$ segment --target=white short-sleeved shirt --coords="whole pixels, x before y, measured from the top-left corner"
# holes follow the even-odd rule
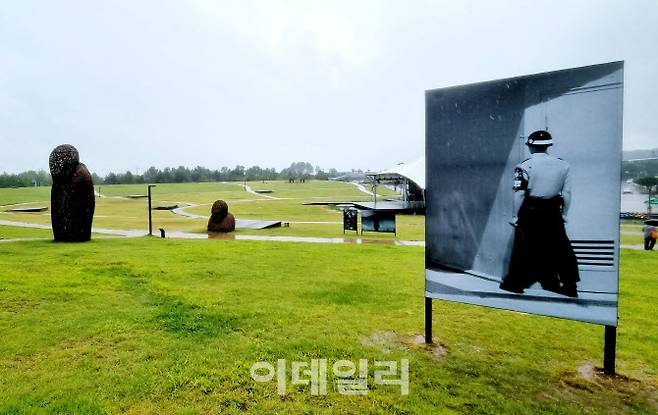
[[[527,182],[527,195],[534,197],[548,199],[570,191],[569,171],[569,167],[568,163],[561,159],[545,153],[533,153],[530,158],[524,161],[517,166],[523,173],[523,177]]]

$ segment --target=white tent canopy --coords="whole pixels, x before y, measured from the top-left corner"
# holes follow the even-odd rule
[[[412,181],[424,190],[425,188],[425,158],[423,157],[408,163],[400,163],[390,168],[377,173],[369,174],[367,175],[376,177],[380,179],[382,178],[400,176],[408,179]]]

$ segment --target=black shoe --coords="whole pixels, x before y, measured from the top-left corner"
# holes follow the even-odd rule
[[[558,285],[545,285],[547,286],[542,285],[542,287],[544,290],[552,292],[563,295],[563,288]]]
[[[574,298],[578,298],[577,287],[574,285],[570,286],[564,286],[560,288],[560,293],[566,296]]]
[[[524,293],[524,289],[520,287],[509,284],[508,284],[504,282],[499,285],[500,289],[511,292],[519,294],[523,294]]]

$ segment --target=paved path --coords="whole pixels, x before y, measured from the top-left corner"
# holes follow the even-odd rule
[[[27,205],[50,203],[50,201],[37,201],[33,202],[24,202],[20,203],[6,204],[0,205],[0,207],[5,208],[16,206],[20,206]]]
[[[31,241],[50,240],[52,240],[52,238],[5,238],[7,239],[0,238],[0,243],[7,243],[16,242]]]
[[[98,228],[92,227],[92,233],[111,235],[117,236],[130,237],[138,237],[143,236],[147,234],[147,232],[140,230],[126,230],[116,229]],[[0,220],[0,225],[9,226],[40,229],[52,229],[51,225],[47,224],[39,224],[23,222]]]
[[[232,240],[241,240],[283,242],[318,243],[335,244],[375,244],[405,246],[425,246],[424,241],[381,240],[377,239],[353,238],[348,237],[340,238],[305,237],[285,236],[244,235],[213,233],[208,234],[179,232],[167,232],[167,238],[180,239],[209,239]],[[136,237],[145,236],[146,232],[139,230],[127,230],[96,228],[92,228],[92,233],[126,237]],[[38,224],[0,220],[0,225],[44,229],[51,229],[50,225]],[[51,240],[51,238],[8,238],[6,239],[0,239],[0,242],[9,242],[43,240]]]
[[[283,200],[285,199],[273,196],[272,196],[265,194],[259,193],[254,190],[248,185],[245,184],[244,186],[244,190],[252,194],[265,198],[275,200]]]
[[[644,246],[640,244],[636,245],[628,245],[622,244],[624,245],[620,245],[620,248],[624,249],[643,250],[644,250]],[[656,251],[657,253],[658,251],[658,250]]]
[[[414,246],[425,247],[425,241],[408,241],[402,240],[353,238],[349,237],[337,238],[307,237],[285,236],[247,235],[225,234],[209,234],[177,232],[167,232],[167,238],[182,239],[210,239],[233,240],[242,240],[284,242],[318,243],[337,244],[373,244],[407,246]],[[92,228],[92,233],[124,237],[138,237],[145,236],[147,232],[140,230],[128,230],[97,228]],[[51,225],[1,220],[0,225],[42,229],[51,229]],[[0,242],[9,242],[42,240],[50,240],[50,238],[8,238],[6,239],[0,239]],[[623,249],[644,250],[643,245],[619,245]]]
[[[187,205],[185,206],[176,208],[170,211],[172,212],[172,213],[190,218],[199,219],[208,219],[210,215],[205,215],[205,216],[193,214],[185,211],[184,209],[200,206],[199,204],[184,203]]]
[[[208,234],[189,233],[181,232],[166,233],[168,238],[181,239],[208,239],[231,240],[269,241],[272,242],[290,242],[313,243],[338,244],[375,244],[405,246],[425,246],[424,241],[381,240],[377,239],[353,238],[348,237],[340,238],[307,237],[283,236],[249,235],[212,233]]]

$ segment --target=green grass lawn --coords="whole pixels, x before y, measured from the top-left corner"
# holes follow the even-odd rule
[[[643,234],[639,232],[635,235],[623,234],[620,235],[620,243],[623,245],[643,245],[644,241]]]
[[[52,238],[52,231],[48,229],[22,228],[20,227],[8,226],[4,226],[0,225],[0,239],[23,238]]]
[[[445,353],[434,353],[411,341],[423,328],[423,248],[373,245],[327,245],[233,241],[185,241],[140,238],[95,240],[80,245],[38,241],[0,244],[0,413],[25,414],[58,413],[204,414],[211,413],[362,413],[385,414],[476,413],[655,413],[657,407],[658,331],[655,321],[658,299],[657,254],[623,249],[617,370],[625,377],[613,380],[587,376],[591,367],[601,365],[603,327],[593,325],[438,301],[434,302],[434,332]],[[307,386],[291,386],[288,366],[288,394],[282,397],[276,394],[276,382],[255,383],[248,372],[255,361],[308,361],[327,358],[330,364],[340,359],[396,360],[410,359],[410,395],[401,397],[398,387],[373,385],[373,370],[369,370],[369,395],[347,397],[336,392],[331,378],[326,396],[312,396]]]
[[[31,202],[40,202],[41,205],[49,205],[50,201],[50,187],[23,187],[21,188],[0,188],[0,210],[2,206],[20,203]]]
[[[269,195],[282,199],[275,200],[246,192],[242,183],[172,183],[158,184],[153,190],[153,206],[190,203],[200,205],[185,210],[196,215],[209,216],[212,203],[219,198],[228,201],[232,213],[237,217],[243,219],[278,220],[286,222],[335,222],[331,223],[293,223],[288,227],[265,230],[239,229],[235,234],[294,236],[342,237],[342,211],[326,206],[304,206],[304,202],[372,200],[370,196],[360,191],[352,184],[332,181],[310,181],[306,183],[289,183],[282,181],[248,182],[253,189],[266,189],[274,191]],[[142,184],[127,185],[100,185],[100,193],[107,197],[97,198],[93,226],[100,228],[132,230],[137,229],[148,230],[148,207],[146,199],[127,199],[128,195],[146,194],[146,186]],[[177,231],[202,233],[206,231],[207,219],[183,217],[168,211],[153,211],[153,229],[163,228],[168,232]],[[48,206],[50,188],[21,188],[17,189],[0,189],[0,204],[33,202],[24,206]],[[424,216],[398,215],[398,239],[424,240]],[[50,212],[30,213],[9,213],[10,205],[0,209],[0,219],[41,224],[50,224]],[[370,239],[396,239],[395,235],[370,233],[365,236]],[[17,238],[22,231],[26,238],[32,235],[32,231],[18,227],[13,233]],[[380,186],[377,191],[394,197],[395,192]]]

